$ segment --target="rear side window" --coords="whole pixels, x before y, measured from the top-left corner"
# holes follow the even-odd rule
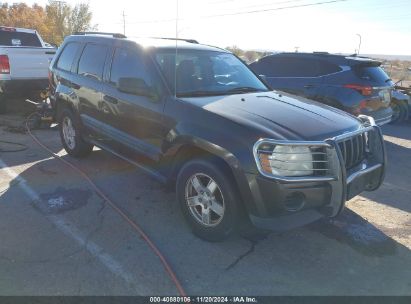
[[[380,67],[364,66],[360,66],[358,67],[354,67],[353,70],[354,72],[360,79],[370,81],[376,82],[383,85],[386,84],[389,77]]]
[[[62,70],[69,71],[70,71],[75,57],[80,45],[79,43],[68,43],[64,48],[58,60],[57,64],[57,68]]]
[[[108,49],[106,46],[93,44],[87,44],[82,53],[79,63],[78,70],[78,74],[84,76],[94,78],[98,80],[102,79],[105,61]]]
[[[38,37],[35,33],[31,33],[12,31],[4,31],[0,30],[0,45],[7,46],[13,46],[34,47],[42,47],[42,45]]]
[[[142,79],[149,85],[151,84],[151,80],[149,75],[146,70],[145,65],[139,53],[135,50],[121,48],[117,48],[114,53],[110,77],[110,83],[117,85],[120,78],[137,78]]]
[[[342,69],[337,65],[327,61],[323,60],[319,60],[319,74],[322,75],[326,75],[336,73],[342,71]]]
[[[274,56],[270,57],[267,57],[262,60],[258,62],[258,66],[254,68],[257,73],[265,75],[268,77],[316,77],[321,75],[318,64],[318,60],[314,58],[299,58],[283,56]]]

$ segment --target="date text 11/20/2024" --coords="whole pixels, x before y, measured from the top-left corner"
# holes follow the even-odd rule
[[[150,303],[259,303],[255,297],[239,296],[228,297],[224,296],[219,297],[207,296],[204,297],[200,296],[192,297],[188,296],[184,297],[179,297],[174,296],[170,297],[150,297]]]

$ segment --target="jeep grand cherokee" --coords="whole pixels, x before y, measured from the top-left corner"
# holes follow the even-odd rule
[[[52,100],[56,109],[62,143],[68,154],[77,157],[86,156],[97,146],[126,160],[164,182],[175,185],[177,198],[185,218],[196,235],[207,240],[222,240],[242,224],[250,221],[257,226],[269,229],[285,228],[293,223],[303,224],[323,216],[334,217],[342,210],[345,201],[365,190],[376,190],[384,179],[385,157],[382,135],[373,119],[366,116],[356,118],[339,110],[299,97],[271,90],[240,60],[229,52],[219,48],[199,44],[194,41],[177,41],[162,39],[132,40],[118,35],[102,35],[78,34],[66,38],[51,65]]]

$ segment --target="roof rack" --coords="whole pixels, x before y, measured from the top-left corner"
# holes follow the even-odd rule
[[[331,53],[324,51],[314,51],[313,54],[325,55],[329,55]]]
[[[199,42],[198,41],[194,39],[190,39],[176,38],[160,37],[153,37],[151,38],[158,39],[171,40],[182,41],[189,42],[187,43],[199,44]]]
[[[88,31],[90,32],[76,32],[72,34],[75,35],[103,35],[112,36],[114,38],[128,38],[125,35],[118,33],[99,32],[92,32]]]

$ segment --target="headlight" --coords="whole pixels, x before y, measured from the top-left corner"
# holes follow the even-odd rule
[[[295,177],[321,175],[326,174],[328,169],[327,162],[328,164],[326,146],[322,143],[308,144],[296,143],[295,145],[284,143],[279,144],[279,143],[273,141],[267,140],[267,142],[262,141],[256,144],[254,152],[259,170],[270,176],[289,177]]]
[[[260,160],[263,171],[267,173],[279,176],[308,176],[313,175],[313,157],[309,148],[304,146],[288,146],[279,145],[275,146],[271,155],[266,153],[260,153]]]

